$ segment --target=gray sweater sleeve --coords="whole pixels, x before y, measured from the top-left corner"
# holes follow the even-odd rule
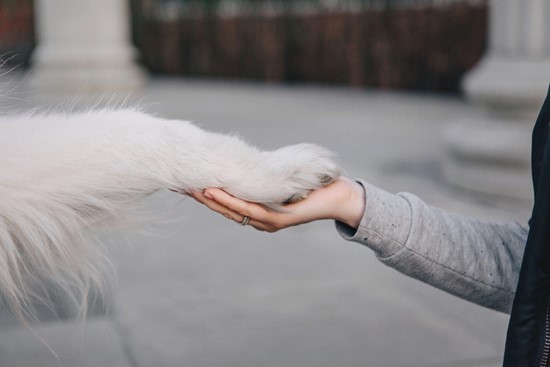
[[[517,223],[501,224],[481,221],[428,206],[417,197],[411,194],[405,193],[393,195],[363,181],[359,181],[365,189],[366,202],[365,211],[358,229],[356,230],[339,222],[335,223],[339,232],[345,239],[363,244],[371,248],[383,263],[405,274],[477,304],[503,312],[510,312],[517,283],[528,230]]]

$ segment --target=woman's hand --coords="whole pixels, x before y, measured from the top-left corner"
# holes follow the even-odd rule
[[[304,200],[284,206],[284,211],[278,212],[255,203],[247,202],[232,196],[220,189],[208,188],[203,193],[197,192],[190,193],[192,197],[209,208],[240,224],[246,216],[250,218],[248,224],[261,231],[274,232],[284,228],[323,219],[332,219],[340,221],[352,227],[357,228],[364,212],[365,200],[365,193],[361,185],[349,179],[342,177],[328,186],[311,192]]]

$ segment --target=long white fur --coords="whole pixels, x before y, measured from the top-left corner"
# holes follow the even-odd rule
[[[90,233],[115,227],[141,198],[159,189],[200,190],[209,187],[219,187],[246,200],[277,206],[289,199],[303,197],[311,190],[325,185],[341,174],[329,151],[318,146],[307,144],[288,146],[272,152],[262,152],[234,137],[207,132],[188,122],[161,119],[133,110],[102,110],[75,114],[26,114],[0,117],[0,291],[18,317],[24,320],[32,310],[32,303],[46,284],[55,283],[62,287],[81,291],[83,301],[90,289],[101,288],[103,267],[107,261],[100,249],[86,241]]]

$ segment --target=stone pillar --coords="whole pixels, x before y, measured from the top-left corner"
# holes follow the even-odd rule
[[[111,100],[121,97],[125,98],[142,86],[145,79],[144,74],[135,62],[137,53],[130,43],[130,29],[129,8],[126,0],[35,0],[35,13],[38,44],[32,59],[31,86],[39,102],[51,103],[61,101],[75,103],[89,103],[102,97]]]
[[[489,19],[489,47],[485,56],[477,66],[467,74],[463,81],[463,88],[474,109],[472,114],[450,125],[446,132],[449,154],[444,164],[445,175],[452,182],[460,186],[477,191],[521,199],[532,199],[530,167],[531,130],[550,83],[550,2],[546,0],[491,0]]]
[[[32,66],[30,74],[30,82],[35,102],[41,105],[52,105],[66,102],[72,106],[84,106],[110,104],[130,97],[144,85],[145,74],[136,63],[137,52],[130,43],[130,26],[128,0],[34,0],[38,45],[32,57]],[[45,290],[56,303],[56,313],[62,317],[73,317],[77,311],[74,302],[64,294],[58,292],[53,285],[51,289]],[[97,297],[90,312],[99,313],[103,311],[102,304],[111,302]],[[51,310],[39,313],[40,318],[47,318]]]

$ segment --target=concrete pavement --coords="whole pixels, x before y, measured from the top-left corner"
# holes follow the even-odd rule
[[[119,276],[115,289],[111,314],[90,318],[83,330],[68,321],[44,322],[37,330],[42,339],[14,325],[0,329],[0,366],[5,367],[26,366],[221,367],[337,366],[408,367],[499,367],[508,317],[468,303],[402,275],[378,262],[369,249],[340,239],[330,222],[314,223],[269,235],[239,226],[187,200],[183,200],[170,193],[162,193],[153,199],[153,206],[166,208],[166,220],[153,227],[154,235],[131,235],[126,244],[112,246]],[[481,196],[455,189],[440,177],[440,156],[445,152],[440,134],[445,123],[469,113],[470,107],[458,98],[331,88],[270,86],[254,84],[155,79],[147,89],[142,104],[150,111],[168,117],[192,120],[207,129],[239,135],[265,149],[305,141],[318,143],[336,151],[349,177],[362,177],[392,192],[407,191],[415,193],[430,204],[484,219],[527,221],[531,204]],[[47,348],[57,352],[58,359]]]

